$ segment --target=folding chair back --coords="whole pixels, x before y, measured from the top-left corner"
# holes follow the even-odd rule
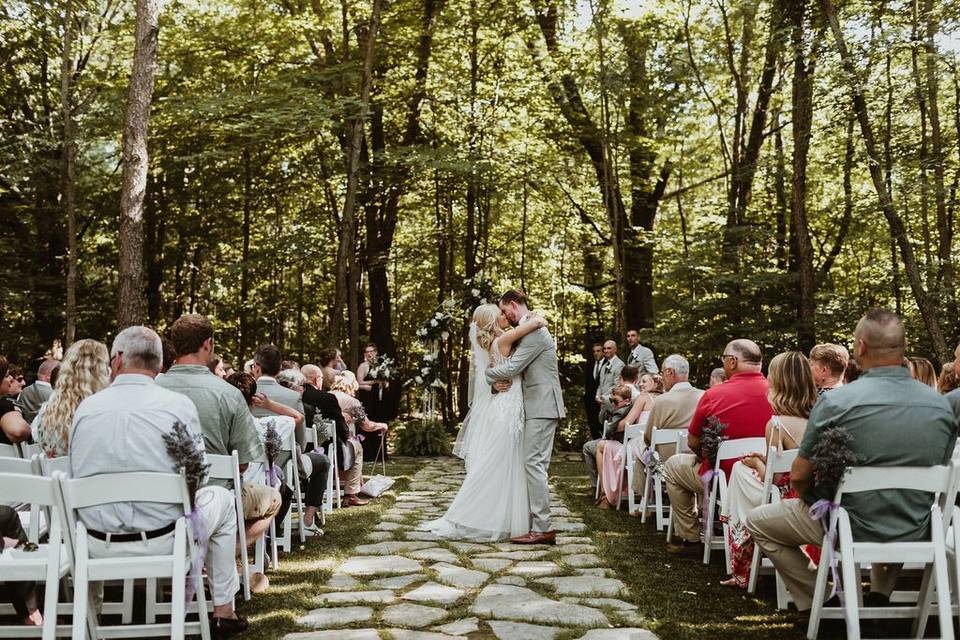
[[[21,455],[24,459],[31,459],[35,455],[43,455],[44,453],[42,448],[39,444],[22,442],[18,445],[20,449]]]
[[[687,429],[678,429],[675,434],[676,440],[676,453],[693,453],[688,444],[688,439],[689,435]],[[668,542],[672,539],[672,504],[669,508],[666,537]]]
[[[243,513],[242,492],[241,478],[239,468],[238,450],[233,450],[230,456],[206,453],[207,460],[210,465],[208,479],[230,480],[233,486],[233,493],[235,500],[235,507],[240,544],[240,550],[242,569],[240,574],[245,600],[251,600],[250,581],[250,568],[248,550]]]
[[[836,539],[839,547],[834,549],[830,531],[825,532],[807,635],[811,639],[817,637],[821,617],[842,617],[846,619],[847,637],[856,640],[860,638],[859,620],[863,612],[872,618],[915,618],[914,637],[922,637],[931,611],[931,582],[934,586],[941,638],[953,638],[953,629],[949,579],[947,569],[944,519],[941,511],[945,505],[952,509],[957,493],[956,482],[957,464],[952,460],[949,466],[913,467],[849,467],[835,494],[836,514]],[[871,491],[895,490],[922,491],[931,494],[930,531],[928,539],[908,542],[858,542],[853,539],[849,513],[841,502],[843,495]],[[861,608],[860,566],[876,563],[921,563],[925,568],[916,606],[905,606]],[[823,609],[822,603],[826,592],[827,575],[838,554],[842,568],[843,612]]]
[[[198,622],[186,622],[187,605],[185,597],[186,581],[191,559],[196,553],[187,518],[191,510],[186,482],[181,475],[155,472],[133,472],[129,473],[106,474],[70,479],[59,473],[54,474],[60,483],[67,521],[74,532],[75,575],[73,633],[74,638],[83,638],[86,631],[90,638],[107,637],[139,637],[167,635],[177,640],[183,640],[186,634],[200,634],[203,640],[210,639],[205,594],[200,576],[189,576],[195,581]],[[182,510],[175,523],[173,547],[169,554],[148,556],[90,558],[86,526],[77,518],[79,509],[118,502],[144,502],[179,505]],[[88,596],[90,582],[133,579],[138,578],[167,578],[171,580],[170,623],[118,626],[99,625]]]
[[[54,458],[50,458],[42,454],[37,458],[39,459],[42,473],[45,477],[52,477],[54,473],[59,472],[68,477],[72,476],[70,465],[70,460],[69,456],[62,456]]]
[[[646,422],[633,424],[625,427],[619,469],[619,481],[618,486],[622,489],[625,479],[627,488],[626,495],[628,506],[628,513],[634,513],[637,509],[633,487],[634,469],[634,461],[633,448],[637,447],[642,453],[644,433]],[[617,495],[617,511],[622,504],[624,495]]]
[[[276,537],[278,544],[283,551],[288,552],[293,551],[292,532],[294,511],[298,518],[297,525],[301,545],[305,542],[305,532],[303,519],[304,507],[298,470],[299,466],[297,458],[299,454],[299,449],[296,442],[295,431],[291,430],[290,434],[281,451],[290,453],[290,459],[285,465],[284,474],[286,483],[293,492],[293,498],[283,520],[284,527],[283,534]]]
[[[334,423],[330,429],[331,437],[330,442],[327,448],[327,455],[330,461],[330,470],[328,476],[324,495],[323,506],[321,510],[324,514],[328,513],[332,513],[335,499],[337,508],[341,508],[341,497],[340,493],[341,489],[339,474],[339,465],[337,453],[338,447],[336,428]]]
[[[704,541],[703,564],[709,564],[711,553],[714,548],[724,548],[726,573],[731,573],[731,555],[728,543],[728,527],[725,522],[722,526],[723,540],[716,540],[713,531],[713,525],[718,501],[722,504],[726,498],[728,481],[721,469],[721,463],[726,460],[737,459],[750,453],[765,451],[767,447],[765,437],[753,437],[727,440],[721,442],[718,449],[706,507],[706,518],[702,526]]]
[[[654,499],[654,507],[656,519],[656,527],[658,531],[662,530],[666,527],[669,516],[668,508],[663,499],[663,478],[659,472],[652,473],[648,471],[641,501],[640,509],[642,513],[641,518],[642,523],[646,522],[651,491]],[[657,447],[670,444],[677,445],[677,434],[675,429],[660,429],[654,426],[651,435],[651,441],[647,449],[652,456],[657,451]]]
[[[0,444],[0,458],[21,458],[21,453],[19,447],[15,444]]]
[[[776,474],[788,473],[791,469],[794,461],[798,457],[799,449],[793,449],[780,452],[773,446],[768,448],[763,490],[760,506],[780,501],[780,493],[774,486],[773,481]],[[763,558],[763,550],[755,544],[748,586],[748,593],[755,593],[758,574],[764,569],[775,574],[778,609],[786,609],[790,599],[782,579],[776,572],[771,561]]]

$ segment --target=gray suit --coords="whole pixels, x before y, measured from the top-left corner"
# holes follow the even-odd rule
[[[597,394],[599,397],[604,398],[608,396],[616,385],[625,363],[615,354],[612,358],[601,367],[600,378]]]
[[[659,369],[652,351],[648,348],[642,345],[638,344],[630,353],[628,357],[628,364],[638,367],[641,373],[645,372],[654,373],[659,373]]]
[[[49,400],[52,393],[52,388],[48,383],[37,381],[23,389],[18,398],[18,403],[21,408],[24,420],[30,423],[38,413],[42,404]]]
[[[553,339],[545,327],[525,337],[519,342],[513,355],[504,363],[486,370],[487,381],[492,383],[521,375],[524,407],[524,456],[531,515],[531,531],[550,532],[550,502],[548,472],[555,433],[559,418],[566,417],[559,379],[557,356]]]
[[[305,411],[300,394],[295,391],[282,386],[273,378],[263,376],[257,380],[257,392],[266,395],[269,399],[298,411],[301,415],[305,415]],[[303,448],[305,441],[305,435],[303,423],[295,429],[297,443]],[[275,414],[260,407],[252,407],[254,417],[267,417]]]

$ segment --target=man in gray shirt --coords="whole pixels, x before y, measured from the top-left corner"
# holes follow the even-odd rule
[[[60,365],[60,361],[52,358],[47,358],[41,364],[38,369],[36,381],[21,391],[17,401],[21,409],[24,420],[29,423],[33,421],[40,408],[50,397],[52,393],[52,387],[50,382],[53,371]]]
[[[280,372],[283,360],[279,348],[271,344],[260,345],[256,351],[250,373],[256,378],[258,393],[263,393],[267,398],[297,411],[302,416],[306,414],[300,394],[295,391],[282,386],[277,382],[276,377]],[[253,415],[258,418],[277,415],[264,407],[254,406]],[[296,440],[302,449],[305,442],[304,427],[302,422],[296,426]]]
[[[154,382],[163,362],[160,337],[148,327],[134,326],[123,330],[114,340],[111,350],[111,386],[85,399],[78,407],[73,419],[69,448],[71,474],[76,478],[105,474],[132,472],[174,472],[176,465],[167,452],[163,436],[172,431],[175,422],[182,422],[196,436],[202,435],[196,407],[186,396],[164,389]],[[174,523],[183,513],[181,506],[139,502],[129,503],[121,502],[79,509],[79,517],[88,530],[91,557],[131,557],[169,553],[174,541]],[[237,617],[232,602],[239,586],[235,557],[237,523],[233,497],[224,487],[206,486],[197,491],[196,502],[209,536],[206,564],[211,583],[214,611],[211,625],[220,638],[246,629],[246,620]],[[198,437],[199,447],[203,449],[203,439]]]

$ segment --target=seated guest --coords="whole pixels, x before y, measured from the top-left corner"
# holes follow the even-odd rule
[[[217,354],[211,354],[211,359],[209,364],[209,368],[213,374],[222,379],[226,379],[227,374],[222,357]]]
[[[345,421],[351,432],[351,436],[348,442],[352,448],[354,457],[353,467],[358,469],[355,473],[343,478],[345,492],[348,506],[362,505],[368,502],[359,498],[358,494],[362,480],[362,448],[357,437],[359,431],[370,433],[386,432],[388,426],[384,423],[371,422],[363,411],[362,406],[355,396],[358,387],[355,376],[349,371],[343,371],[335,378],[332,388],[332,393],[336,397]]]
[[[864,373],[857,382],[823,395],[812,410],[791,475],[791,484],[800,497],[756,508],[748,514],[746,525],[754,541],[772,561],[801,612],[811,607],[816,575],[800,547],[807,544],[820,544],[825,531],[820,521],[810,517],[809,506],[819,499],[833,500],[832,488],[816,486],[813,461],[819,440],[832,428],[843,428],[850,438],[850,448],[864,466],[931,466],[949,463],[957,436],[957,422],[946,399],[929,387],[911,379],[908,370],[900,366],[906,346],[904,327],[899,317],[888,310],[872,309],[859,321],[854,334],[854,355]],[[931,496],[906,489],[843,495],[842,504],[849,513],[854,541],[918,541],[927,537],[931,519]],[[900,569],[896,566],[874,563],[871,570],[871,594],[863,599],[866,606],[886,605]]]
[[[182,422],[194,434],[201,435],[200,420],[194,404],[189,398],[159,386],[154,380],[162,366],[162,349],[160,337],[148,327],[132,326],[121,331],[112,344],[110,361],[112,384],[100,392],[86,398],[76,410],[69,442],[71,476],[79,478],[103,474],[133,472],[173,472],[176,464],[167,453],[163,435],[172,431],[175,422]],[[181,505],[150,503],[121,503],[79,509],[79,517],[88,529],[90,557],[132,557],[170,553],[174,540],[174,521],[183,514]],[[209,538],[206,563],[214,608],[211,620],[211,632],[214,637],[224,638],[247,629],[247,621],[235,614],[233,602],[239,583],[235,558],[237,531],[233,496],[224,487],[208,485],[198,489],[196,502]]]
[[[651,373],[647,372],[640,377],[639,384],[640,390],[646,393],[657,396],[662,394],[664,391],[663,377],[658,373]]]
[[[214,350],[214,331],[209,319],[199,313],[180,316],[169,329],[169,339],[178,357],[167,373],[157,379],[157,384],[165,389],[185,395],[193,404],[199,416],[206,451],[213,454],[230,456],[236,449],[241,473],[250,463],[263,456],[263,447],[244,398],[234,387],[212,373],[208,366]],[[246,540],[251,544],[267,530],[281,506],[281,498],[277,489],[258,483],[242,483],[241,492]],[[263,589],[263,577],[261,573],[251,580],[251,588]],[[225,479],[212,479],[210,483],[230,489],[233,483]]]
[[[643,422],[653,403],[652,395],[640,391],[638,384],[639,369],[632,365],[627,365],[621,368],[616,386],[626,386],[631,392],[631,402],[628,407],[628,412],[619,419],[617,425],[618,430],[622,432],[628,425]],[[590,476],[592,489],[596,487],[598,473],[597,458],[598,447],[604,438],[604,429],[601,429],[601,437],[588,441],[583,445],[582,454]],[[604,399],[598,415],[602,427],[610,420],[614,408],[611,404],[609,393]]]
[[[42,405],[49,400],[53,390],[50,381],[54,369],[59,365],[59,361],[48,357],[40,365],[37,372],[37,378],[35,382],[23,389],[19,396],[18,401],[25,421],[32,422]]]
[[[339,350],[332,348],[321,350],[318,359],[319,367],[325,372],[329,372],[330,379],[333,380],[339,372],[338,366],[339,358]]]
[[[161,370],[161,374],[165,374],[174,363],[178,355],[172,342],[166,338],[162,338],[163,352],[163,361]]]
[[[300,367],[298,362],[290,360],[283,360],[281,364],[281,371],[290,370],[295,370],[299,371]]]
[[[25,386],[25,379],[21,368],[16,365],[10,364],[7,375],[10,381],[6,394],[16,403],[18,409],[21,409],[19,402],[19,397]]]
[[[938,382],[938,389],[941,394],[947,394],[960,386],[955,371],[954,362],[948,362],[943,365]]]
[[[301,395],[301,402],[305,382],[305,378],[299,368],[287,368],[281,370],[276,379],[277,383],[286,388],[294,391]]]
[[[771,359],[768,374],[770,404],[774,414],[766,426],[766,446],[763,451],[745,456],[732,467],[727,496],[720,518],[728,523],[728,537],[731,554],[732,575],[729,579],[721,581],[721,585],[747,588],[754,547],[745,523],[747,513],[762,503],[768,448],[773,445],[779,451],[799,448],[811,410],[819,397],[814,380],[811,364],[801,352],[785,352]],[[789,488],[789,473],[775,478],[774,483],[786,497],[797,497]]]
[[[910,364],[909,368],[912,376],[914,379],[934,389],[938,389],[938,382],[936,372],[932,364],[928,359],[920,357],[909,357]]]
[[[617,457],[622,448],[625,426],[624,421],[631,408],[632,391],[628,385],[619,385],[611,391],[612,410],[604,426],[603,438],[596,445],[595,463],[598,475],[598,481],[602,488],[601,495],[597,503],[602,509],[610,509],[620,492],[619,461]]]
[[[721,366],[720,368],[716,368],[711,371],[708,387],[709,388],[719,385],[725,382],[727,378],[725,371]]]
[[[663,361],[662,371],[665,392],[655,400],[647,418],[644,438],[645,444],[652,441],[654,426],[659,430],[670,429],[687,429],[693,418],[698,403],[705,391],[692,386],[689,381],[689,362],[678,354],[672,354]],[[634,491],[642,491],[646,483],[645,466],[637,461],[634,487]],[[675,453],[676,444],[663,444],[658,447],[658,453],[661,461],[665,461]]]
[[[29,441],[31,434],[30,425],[25,421],[16,404],[10,396],[11,390],[15,388],[16,382],[10,372],[10,367],[5,357],[0,356],[0,444],[12,444]]]
[[[252,414],[253,408],[259,404],[266,403],[274,415],[255,419],[261,439],[265,438],[269,422],[273,421],[283,442],[295,428],[299,414],[288,407],[274,402],[257,393],[257,384],[252,375],[244,373],[235,373],[226,381],[240,390]],[[329,471],[329,459],[317,450],[304,454],[310,462],[298,466],[304,468],[302,475],[306,483],[305,496],[304,527],[312,536],[320,536],[324,535],[315,518],[317,511],[322,507],[327,475]],[[287,505],[280,511],[285,515]]]
[[[277,377],[280,373],[283,361],[281,351],[273,344],[263,344],[256,350],[250,373],[255,377],[258,391],[269,399],[293,409],[302,417],[305,413],[300,394],[296,391],[281,386],[277,381]],[[255,405],[253,413],[255,417],[267,417],[276,413],[264,407]],[[297,443],[302,448],[305,441],[302,419],[297,425],[296,436]]]
[[[6,602],[12,605],[17,616],[24,625],[40,627],[43,625],[43,616],[38,608],[36,582],[17,581],[8,583],[0,582],[0,602]],[[22,526],[18,512],[12,507],[0,504],[0,553],[7,549],[20,547],[28,542],[28,537]]]
[[[48,401],[40,408],[31,426],[34,442],[40,445],[45,454],[51,458],[67,455],[70,429],[75,411],[83,400],[108,386],[110,382],[110,359],[105,345],[95,340],[85,339],[73,343],[66,351],[59,376],[57,387]]]
[[[701,438],[710,418],[714,418],[726,426],[722,434],[725,440],[764,436],[766,426],[773,414],[767,398],[768,384],[762,373],[762,353],[758,345],[747,339],[739,339],[728,343],[721,358],[727,381],[706,391],[699,401],[688,429],[688,445],[694,454],[675,454],[664,465],[664,476],[672,507],[673,532],[680,540],[668,542],[668,552],[683,553],[694,551],[700,540],[700,523],[696,506],[696,498],[703,495],[702,475],[713,469],[711,463],[702,456]],[[728,478],[735,460],[723,461],[721,468]]]
[[[844,384],[849,384],[857,380],[861,376],[862,371],[860,366],[855,359],[851,357],[844,372]]]
[[[820,394],[844,385],[844,373],[850,360],[849,353],[845,347],[835,344],[826,343],[814,346],[810,351],[809,360],[814,381]]]
[[[588,358],[584,365],[584,387],[583,404],[591,439],[599,439],[602,435],[602,425],[599,419],[599,407],[595,400],[599,386],[601,366],[605,363],[602,344],[595,342],[592,346],[592,360]]]
[[[349,437],[349,432],[337,399],[334,395],[327,390],[334,380],[325,377],[324,372],[318,365],[306,364],[301,371],[304,376],[304,387],[302,395],[302,400],[305,406],[311,406],[325,419],[334,421],[338,441],[345,442]]]

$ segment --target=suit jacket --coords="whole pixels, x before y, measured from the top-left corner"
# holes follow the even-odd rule
[[[655,397],[646,425],[645,436],[646,441],[650,443],[653,428],[662,429],[688,429],[699,401],[706,391],[687,385],[679,388],[675,385],[670,391]],[[675,452],[675,445],[663,445],[659,450],[663,459]]]
[[[645,372],[654,373],[659,373],[659,368],[657,364],[652,350],[642,345],[638,344],[629,354],[627,364],[637,366],[641,373]]]
[[[486,370],[485,374],[487,382],[492,384],[499,380],[508,380],[517,376],[522,376],[522,385],[525,419],[557,419],[565,417],[565,410],[559,378],[557,355],[553,339],[547,328],[542,328],[521,339],[511,357],[504,363]]]
[[[624,362],[617,356],[615,355],[602,366],[600,379],[598,387],[597,395],[603,397],[609,395],[616,383],[624,366]]]
[[[594,372],[597,361],[588,361],[584,365],[584,396],[590,403],[594,403],[600,381],[599,376],[594,377]]]
[[[273,377],[261,376],[257,381],[257,392],[266,395],[269,399],[289,407],[297,411],[302,415],[306,414],[300,394],[295,391],[282,386]],[[254,406],[252,410],[255,417],[268,417],[276,414],[260,407]],[[301,448],[304,446],[305,440],[303,422],[296,430],[296,439]]]
[[[19,395],[17,403],[21,408],[24,420],[31,423],[39,411],[42,404],[49,400],[52,393],[52,387],[47,383],[42,383],[37,381],[23,389]]]
[[[316,388],[309,384],[305,384],[302,399],[305,406],[310,405],[320,412],[323,417],[334,421],[338,443],[347,441],[349,437],[349,430],[346,424],[337,399],[333,394]],[[337,453],[342,464],[342,450],[338,446]]]

